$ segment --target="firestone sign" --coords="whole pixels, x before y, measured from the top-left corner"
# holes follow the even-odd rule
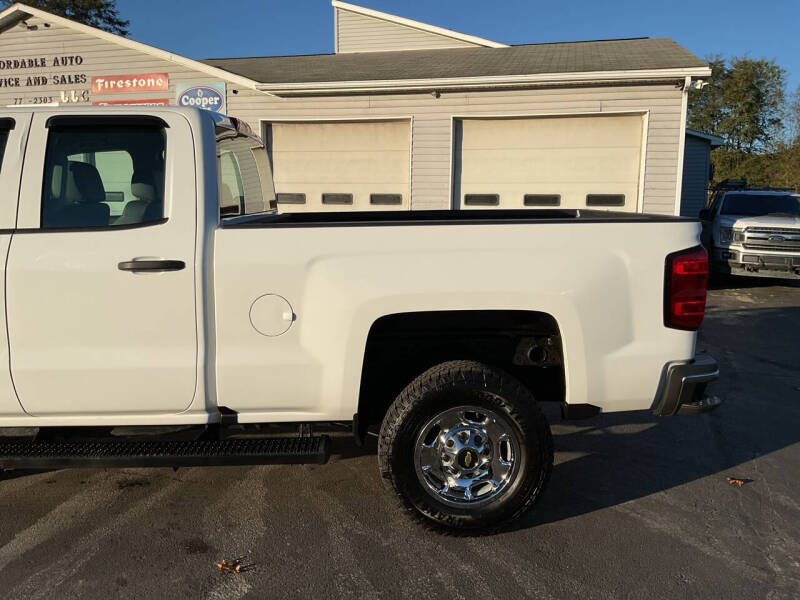
[[[169,88],[169,77],[167,73],[147,73],[143,74],[105,75],[92,77],[91,90],[93,94],[107,94],[133,92],[156,91],[167,91]]]
[[[176,86],[176,94],[178,106],[200,108],[220,113],[226,113],[226,84],[223,82],[212,82],[214,83],[192,84],[180,84]]]

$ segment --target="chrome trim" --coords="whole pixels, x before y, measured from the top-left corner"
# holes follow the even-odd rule
[[[744,230],[744,240],[742,244],[744,248],[756,250],[795,251],[800,251],[800,229],[760,227],[749,227]]]

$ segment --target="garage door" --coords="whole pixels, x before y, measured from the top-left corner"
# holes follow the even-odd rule
[[[393,210],[408,209],[410,201],[410,121],[357,122],[271,123],[266,134],[273,166],[278,206],[280,212],[362,210]]]
[[[642,152],[643,115],[614,115],[606,116],[525,118],[521,119],[464,119],[456,123],[454,170],[454,204],[462,208],[598,208],[636,212],[639,193]]]

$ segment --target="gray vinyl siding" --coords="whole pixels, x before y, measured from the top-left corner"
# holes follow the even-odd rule
[[[229,96],[229,111],[250,123],[256,131],[260,131],[260,121],[301,120],[363,119],[412,117],[412,209],[441,209],[451,207],[452,120],[454,116],[502,116],[639,111],[649,111],[644,188],[644,212],[673,214],[676,195],[678,150],[681,131],[681,92],[672,84],[657,85],[565,88],[457,93],[444,93],[437,99],[426,93],[415,94],[344,96],[272,99],[251,90],[241,90],[238,95]]]
[[[336,8],[336,47],[338,53],[369,52],[447,48],[473,47],[478,45],[380,19]]]
[[[710,144],[707,140],[687,134],[685,144],[680,214],[682,216],[697,217],[701,209],[705,207],[707,199],[707,191],[709,180],[710,158]]]
[[[84,58],[81,66],[22,69],[0,71],[0,78],[37,76],[74,75],[82,74],[86,76],[86,83],[62,84],[50,84],[46,86],[18,87],[0,87],[0,106],[13,105],[16,98],[22,97],[25,101],[34,97],[49,96],[54,97],[54,101],[60,102],[60,91],[91,91],[91,76],[161,72],[169,72],[169,90],[165,91],[107,94],[92,96],[89,101],[108,100],[168,98],[173,105],[175,101],[175,84],[183,82],[196,82],[219,81],[219,78],[181,66],[123,46],[53,23],[46,27],[47,20],[33,17],[25,19],[29,26],[38,28],[32,31],[18,24],[0,32],[0,59],[47,57],[48,61],[55,55],[60,56],[80,55]]]

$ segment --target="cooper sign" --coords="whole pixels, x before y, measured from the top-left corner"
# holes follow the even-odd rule
[[[98,76],[92,77],[92,93],[97,94],[108,94],[130,92],[159,91],[167,91],[169,87],[169,77],[167,73],[146,73],[144,74],[110,75]]]
[[[191,84],[176,85],[177,105],[185,107],[195,107],[221,113],[225,113],[226,103],[225,82],[219,82],[215,83]]]

